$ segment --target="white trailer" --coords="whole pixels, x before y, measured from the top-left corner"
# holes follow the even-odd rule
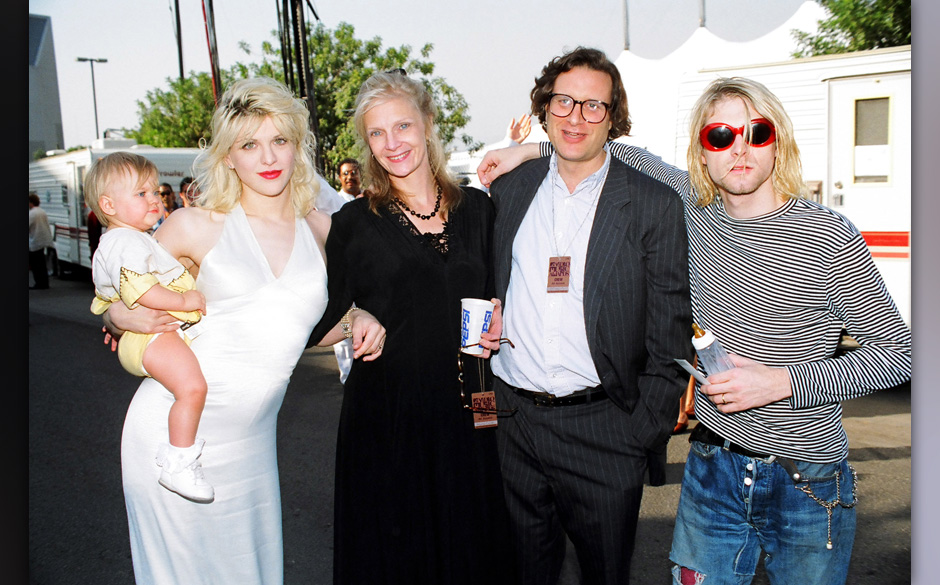
[[[83,183],[85,175],[94,161],[113,152],[130,151],[150,159],[157,166],[159,173],[158,183],[169,183],[177,193],[181,179],[187,176],[193,176],[193,163],[200,150],[196,148],[158,148],[137,144],[131,140],[104,139],[95,141],[90,148],[54,155],[29,163],[29,190],[37,193],[48,216],[53,230],[56,254],[60,268],[67,270],[79,266],[91,268],[91,261],[88,242],[87,223],[89,208],[85,205]]]
[[[906,322],[911,325],[911,133],[912,113],[911,90],[911,46],[906,46],[773,63],[702,70],[684,75],[679,84],[674,161],[683,168],[689,139],[688,121],[691,108],[708,83],[719,77],[747,77],[761,82],[780,98],[793,122],[796,141],[800,148],[804,179],[810,189],[811,197],[846,216],[860,229],[891,294]]]

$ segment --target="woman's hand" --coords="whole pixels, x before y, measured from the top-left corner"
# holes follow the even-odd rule
[[[353,343],[354,359],[362,358],[363,361],[372,361],[381,356],[386,338],[386,330],[372,314],[362,309],[358,309],[352,312],[349,317]]]
[[[146,334],[162,333],[177,330],[179,326],[178,320],[167,312],[139,306],[131,311],[122,302],[111,303],[107,312],[103,315],[105,327],[112,337],[119,338],[124,331],[131,331]]]

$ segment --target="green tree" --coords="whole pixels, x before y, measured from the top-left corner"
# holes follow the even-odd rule
[[[166,88],[156,88],[147,92],[145,100],[137,102],[140,125],[139,129],[125,131],[125,135],[136,140],[139,144],[147,144],[157,147],[197,147],[202,139],[209,140],[211,119],[215,106],[211,76],[205,72],[192,72],[184,79],[168,78]],[[222,72],[223,86],[240,77],[244,77],[242,68],[237,65],[229,71]]]
[[[469,149],[479,149],[482,145],[459,131],[469,123],[468,105],[463,95],[442,78],[433,75],[435,66],[429,59],[433,46],[427,43],[416,53],[407,45],[383,49],[381,37],[365,40],[356,38],[354,26],[341,22],[334,30],[319,24],[311,30],[307,39],[314,82],[314,95],[318,124],[318,140],[326,178],[332,182],[340,159],[359,155],[352,118],[356,96],[361,85],[373,72],[401,68],[423,81],[440,109],[436,122],[444,144],[458,143]],[[167,79],[166,89],[157,88],[147,92],[145,100],[138,101],[139,129],[126,131],[126,135],[142,143],[160,147],[196,147],[201,139],[209,140],[214,101],[210,74],[192,72],[186,79]],[[239,62],[222,73],[222,88],[238,79],[257,76],[265,76],[285,81],[279,43],[263,42],[261,49],[261,61],[246,64]],[[250,46],[243,42],[240,47],[249,57],[253,56]]]
[[[827,10],[829,18],[818,21],[818,32],[808,33],[796,30],[791,32],[798,45],[798,49],[793,53],[793,57],[803,57],[833,54],[887,47],[899,46],[911,44],[911,0],[816,0]]]
[[[324,166],[324,175],[333,182],[338,161],[350,156],[355,157],[359,155],[352,118],[357,94],[362,83],[374,72],[402,68],[410,75],[421,79],[432,95],[439,110],[436,123],[444,144],[457,143],[468,149],[479,149],[482,145],[459,131],[469,123],[468,105],[462,94],[442,78],[434,75],[435,65],[430,60],[433,44],[425,44],[416,54],[409,45],[383,49],[381,37],[365,40],[357,39],[352,24],[340,23],[334,30],[320,24],[311,29],[307,40],[314,86],[314,98],[318,121],[318,138]],[[284,81],[280,49],[270,42],[262,44],[262,62],[246,66],[245,74],[269,76]],[[251,54],[248,46],[242,49]]]

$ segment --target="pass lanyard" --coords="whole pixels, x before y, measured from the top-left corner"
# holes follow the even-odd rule
[[[588,209],[571,238],[562,251],[558,253],[559,248],[556,237],[555,222],[555,193],[558,188],[559,178],[557,167],[552,169],[551,183],[552,187],[551,199],[552,217],[552,240],[554,255],[549,258],[547,289],[547,293],[565,293],[569,291],[571,264],[571,257],[566,254],[585,224],[588,217],[592,217],[596,212],[596,204],[603,185],[598,185],[590,205]]]

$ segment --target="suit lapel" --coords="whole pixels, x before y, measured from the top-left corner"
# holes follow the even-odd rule
[[[497,213],[494,232],[494,244],[497,296],[505,300],[510,274],[512,259],[512,246],[517,232],[538,190],[548,171],[548,158],[540,158],[522,166],[515,172],[505,176],[497,190]]]
[[[585,269],[584,296],[584,313],[588,342],[593,344],[600,315],[604,287],[610,276],[632,220],[628,210],[632,195],[629,176],[618,161],[612,160],[598,203],[589,241]],[[505,300],[511,269],[513,241],[538,189],[548,172],[549,161],[547,157],[528,163],[506,176],[496,190],[498,204],[494,242],[496,280],[498,297]]]
[[[610,276],[622,246],[632,219],[628,211],[632,195],[628,176],[616,161],[612,160],[605,183],[599,198],[588,246],[585,268],[584,297],[584,316],[588,342],[592,345],[599,320],[604,288]]]

